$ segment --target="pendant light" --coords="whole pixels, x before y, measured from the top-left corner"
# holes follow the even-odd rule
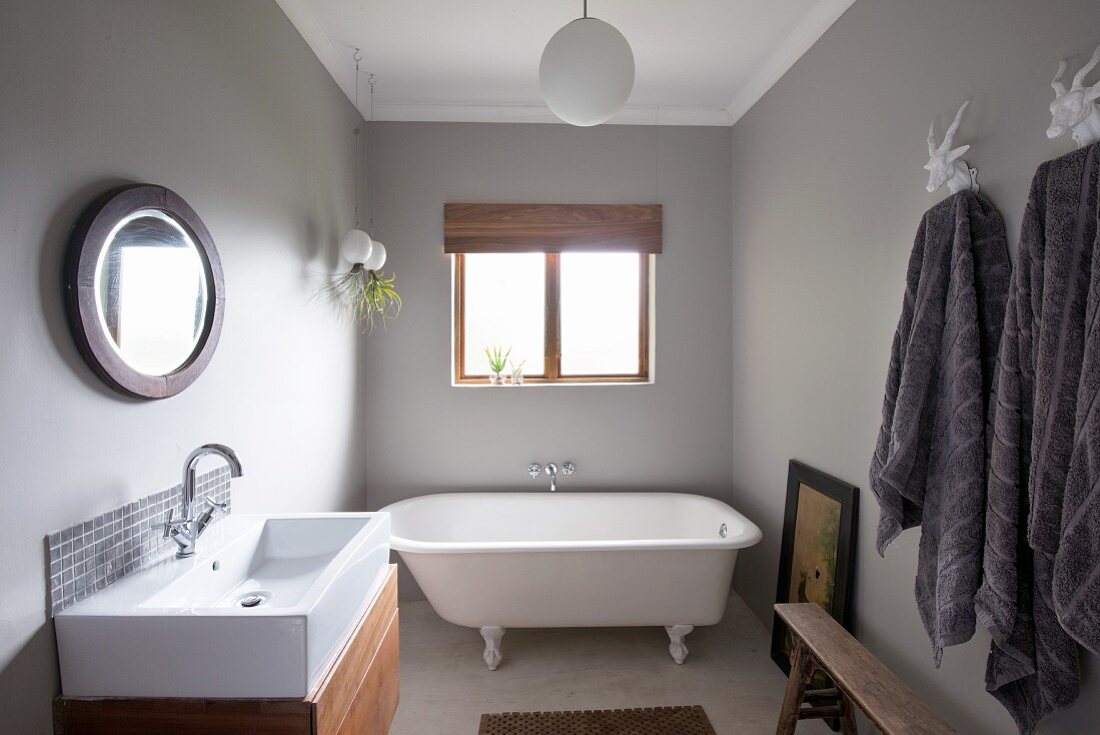
[[[549,41],[542,54],[539,72],[539,83],[545,101],[553,113],[565,122],[578,126],[592,126],[604,123],[624,106],[632,90],[635,72],[634,56],[627,40],[615,27],[601,20],[589,17],[587,11],[587,0],[584,0],[583,16],[562,27]]]

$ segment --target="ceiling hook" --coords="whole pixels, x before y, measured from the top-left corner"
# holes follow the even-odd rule
[[[358,64],[362,60],[362,56],[360,48],[356,47],[353,53],[353,60]]]

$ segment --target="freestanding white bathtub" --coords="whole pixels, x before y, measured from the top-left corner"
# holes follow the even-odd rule
[[[683,638],[696,626],[715,625],[723,617],[738,549],[754,545],[762,538],[758,527],[727,504],[707,497],[675,493],[455,493],[415,497],[381,509],[391,513],[391,547],[398,551],[437,613],[451,624],[479,628],[486,644],[484,660],[495,671],[501,659],[500,644],[505,628],[566,627],[664,626],[671,638],[670,653],[678,664],[688,655]]]

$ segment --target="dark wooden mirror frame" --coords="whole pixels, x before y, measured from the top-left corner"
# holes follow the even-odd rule
[[[83,213],[72,232],[64,272],[64,295],[70,327],[82,357],[96,374],[112,388],[128,396],[145,399],[159,399],[176,395],[192,384],[209,364],[218,343],[224,314],[225,288],[221,262],[209,231],[194,210],[178,195],[165,187],[149,184],[136,184],[115,188],[98,197]],[[197,345],[187,361],[171,373],[159,376],[143,374],[130,367],[118,353],[100,324],[95,291],[96,270],[100,255],[112,230],[121,219],[141,209],[155,209],[169,215],[189,233],[204,262],[209,297],[203,330]]]

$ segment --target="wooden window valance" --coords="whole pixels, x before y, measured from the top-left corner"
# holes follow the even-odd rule
[[[662,253],[662,205],[540,204],[488,204],[450,203],[444,205],[444,253],[488,253],[613,251],[647,253]]]

